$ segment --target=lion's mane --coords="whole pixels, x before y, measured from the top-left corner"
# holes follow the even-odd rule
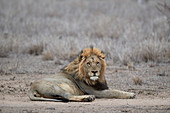
[[[106,64],[104,59],[105,57],[102,51],[101,51],[96,48],[90,47],[92,48],[87,48],[81,51],[74,60],[67,65],[63,70],[65,72],[71,75],[76,79],[83,81],[84,81],[89,85],[95,85],[101,83],[99,84],[104,84],[106,83],[104,75],[106,67]],[[85,74],[83,67],[83,65],[86,59],[90,56],[92,55],[95,55],[100,59],[102,63],[102,67],[100,71],[102,71],[99,73],[101,73],[99,77],[99,80],[95,81],[93,81],[88,78],[87,77]]]

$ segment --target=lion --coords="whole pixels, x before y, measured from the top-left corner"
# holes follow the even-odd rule
[[[29,98],[34,101],[62,101],[69,102],[67,101],[80,102],[90,102],[94,100],[96,99],[94,98],[109,98],[126,99],[130,99],[135,98],[135,94],[133,93],[121,91],[117,90],[109,89],[104,75],[106,69],[106,65],[105,60],[104,61],[105,56],[103,52],[96,48],[90,47],[91,48],[86,48],[81,51],[71,62],[58,73],[54,75],[50,76],[46,78],[43,78],[32,83],[29,93]]]

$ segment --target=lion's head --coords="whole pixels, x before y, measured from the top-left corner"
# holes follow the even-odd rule
[[[92,48],[87,48],[82,50],[74,60],[63,69],[63,71],[67,73],[72,75],[75,79],[78,79],[84,81],[89,85],[95,85],[97,83],[105,84],[105,79],[104,75],[106,67],[106,64],[104,60],[105,56],[104,56],[103,52],[96,48],[90,47]]]

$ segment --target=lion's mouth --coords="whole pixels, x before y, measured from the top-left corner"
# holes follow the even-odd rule
[[[90,80],[96,81],[96,79],[97,81],[99,77],[95,76],[91,77],[90,76]]]

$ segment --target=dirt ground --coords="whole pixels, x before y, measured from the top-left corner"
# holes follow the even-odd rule
[[[70,113],[93,112],[102,112],[106,113],[113,112],[131,112],[135,113],[140,112],[146,113],[144,112],[163,113],[170,112],[170,61],[165,61],[161,63],[154,63],[150,62],[145,64],[135,64],[134,67],[135,69],[132,71],[128,69],[128,67],[116,64],[114,66],[110,66],[108,62],[108,64],[105,76],[107,81],[110,88],[133,92],[137,94],[135,99],[97,99],[92,102],[70,102],[66,103],[60,102],[52,102],[34,101],[30,101],[27,95],[30,85],[34,80],[54,74],[59,71],[60,68],[64,66],[64,63],[60,65],[56,65],[56,61],[43,61],[40,56],[31,56],[24,56],[16,57],[12,56],[5,58],[0,58],[1,67],[0,86],[0,113],[45,113],[43,112],[52,113],[56,112],[59,113]],[[140,81],[135,85],[135,79],[139,79]],[[16,66],[16,62],[12,61],[18,61]]]
[[[157,113],[170,113],[170,28],[170,7],[169,9],[170,0],[85,0],[49,0],[45,1],[39,0],[0,0],[0,113],[84,113],[99,112],[108,113],[117,112],[144,113],[148,112]],[[63,67],[69,63],[69,59],[86,47],[90,47],[90,45],[103,50],[106,56],[107,67],[105,75],[109,88],[132,92],[136,93],[136,99],[97,99],[92,102],[67,102],[69,103],[56,102],[30,101],[27,95],[32,82],[43,77],[48,77],[49,75],[57,73]]]

